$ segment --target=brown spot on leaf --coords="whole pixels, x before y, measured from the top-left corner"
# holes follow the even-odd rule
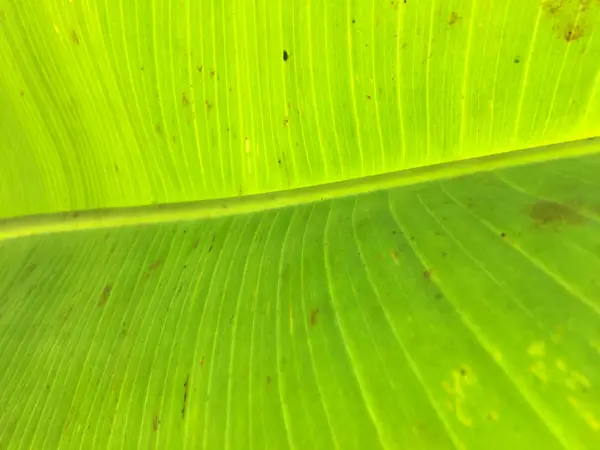
[[[193,250],[197,249],[197,248],[199,244],[199,239],[196,239],[193,244],[192,247]]]
[[[568,26],[565,32],[565,33],[564,37],[567,42],[571,42],[576,40],[580,38],[583,34],[583,30],[581,26],[577,25],[572,25],[574,26]]]
[[[266,378],[267,385],[270,385],[271,383],[271,378],[272,377],[268,376]]]
[[[204,102],[207,112],[210,112],[212,108],[213,105],[207,100],[204,101]]]
[[[311,326],[315,326],[318,322],[318,320],[319,308],[316,308],[312,310],[310,314],[310,324]]]
[[[200,366],[203,367],[204,367],[204,357],[203,355],[200,362]]]
[[[423,273],[423,277],[425,280],[429,280],[431,277],[431,271],[429,270],[425,270]]]
[[[452,11],[449,17],[448,21],[448,25],[452,26],[454,24],[459,20],[462,18],[456,13],[457,12]]]
[[[160,266],[161,262],[161,261],[157,259],[151,264],[147,272],[147,277],[148,277]]]
[[[181,414],[183,420],[184,418],[187,405],[188,393],[189,379],[189,375],[187,375],[185,380],[184,385],[183,406],[182,404]]]
[[[585,223],[585,218],[583,217],[575,211],[564,205],[553,201],[538,201],[528,207],[528,214],[537,226],[560,225],[564,224],[569,225],[579,225]]]
[[[152,424],[153,431],[156,432],[160,423],[159,419],[158,414],[159,413],[155,412],[153,417]]]
[[[391,252],[391,256],[394,262],[397,263],[398,263],[398,251],[396,250],[392,250]]]
[[[71,36],[71,40],[75,45],[79,45],[80,43],[79,38],[75,30],[72,30]]]
[[[107,302],[111,292],[112,288],[111,284],[106,284],[100,296],[100,299],[98,303],[98,307],[103,307]]]
[[[189,101],[188,100],[185,92],[183,92],[182,95],[182,104],[183,106],[187,106],[189,103]]]

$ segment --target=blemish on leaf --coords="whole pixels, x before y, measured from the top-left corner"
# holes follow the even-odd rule
[[[189,379],[189,375],[187,375],[185,380],[184,385],[183,406],[182,404],[181,414],[183,420],[184,418],[187,405],[188,393]]]
[[[318,320],[319,308],[316,308],[312,310],[310,314],[310,324],[313,328],[318,322]]]
[[[448,25],[452,26],[454,24],[459,20],[462,18],[454,11],[450,14],[448,21]]]
[[[429,280],[431,277],[431,270],[425,270],[423,273],[423,277],[425,280]]]
[[[396,250],[392,250],[391,252],[391,256],[393,260],[397,265],[398,263],[398,251]]]
[[[112,288],[111,284],[106,284],[100,296],[100,299],[98,303],[98,307],[100,307],[104,306],[107,302],[111,292]]]
[[[571,371],[569,378],[565,381],[568,388],[574,391],[578,391],[587,392],[588,389],[590,389],[591,385],[587,377],[580,373],[576,371]]]
[[[600,419],[599,421],[591,410],[590,411],[589,405],[585,405],[583,401],[579,400],[572,396],[567,397],[569,403],[592,430],[596,432],[600,431]]]
[[[160,423],[159,419],[158,414],[159,413],[155,412],[153,417],[152,424],[153,431],[156,432]]]
[[[183,92],[182,95],[182,104],[183,106],[187,106],[189,103],[189,101],[188,100],[185,92]]]
[[[147,272],[147,277],[148,277],[160,266],[161,262],[161,261],[157,259],[151,264]]]
[[[548,380],[547,369],[546,365],[543,360],[539,360],[530,366],[529,371],[530,372],[537,378],[541,381],[544,382]]]
[[[537,341],[535,342],[534,342],[529,346],[528,351],[529,355],[540,358],[545,356],[545,342],[543,341]]]
[[[565,32],[565,33],[564,37],[567,42],[571,42],[576,40],[580,38],[583,34],[583,30],[581,26],[577,25],[572,25],[574,26],[568,26]]]
[[[199,73],[202,73],[203,69],[203,68],[202,64],[201,64],[197,66],[197,69]]]
[[[520,62],[521,61],[519,56],[518,56],[514,58],[514,62],[515,64],[519,64]]]
[[[267,385],[270,385],[271,383],[271,378],[272,377],[268,376],[267,375],[266,380]]]
[[[204,367],[204,356],[202,356],[200,363],[200,367]]]
[[[575,211],[564,205],[556,202],[548,201],[539,201],[529,206],[528,211],[529,216],[531,217],[538,226],[545,226],[554,224],[559,225],[559,224],[578,225],[585,223],[585,218],[583,217]]]
[[[212,251],[214,242],[216,237],[216,235],[213,235],[208,251],[210,253]]]
[[[565,362],[561,359],[560,359],[556,361],[556,365],[557,367],[560,371],[565,372],[567,371],[567,366]]]
[[[210,77],[214,79],[216,75],[216,71],[214,69],[210,71],[210,74],[209,72]]]
[[[288,60],[289,59],[289,55],[287,51],[285,49],[283,52],[283,58],[284,62]]]
[[[500,236],[503,238],[505,238],[507,236],[505,232],[501,232]]]
[[[79,45],[80,43],[79,38],[75,30],[72,30],[71,36],[71,40],[75,45]]]
[[[488,421],[497,421],[499,417],[497,412],[493,411],[492,411],[488,413],[486,417]]]
[[[197,249],[197,248],[199,244],[199,239],[196,239],[192,245],[192,249],[194,250]]]
[[[205,100],[204,103],[205,107],[208,113],[209,111],[210,113],[210,109],[211,110],[213,105],[207,100]]]

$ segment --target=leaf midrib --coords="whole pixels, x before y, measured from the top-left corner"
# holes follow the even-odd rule
[[[518,166],[600,153],[600,136],[585,139],[512,151],[480,157],[414,168],[300,188],[252,195],[178,203],[159,204],[131,207],[62,212],[2,219],[0,223],[0,241],[19,237],[93,229],[187,221],[244,214],[287,207],[399,187],[406,186]]]

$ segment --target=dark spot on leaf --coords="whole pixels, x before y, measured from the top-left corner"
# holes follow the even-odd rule
[[[285,49],[283,52],[283,60],[286,61],[288,60],[289,56],[288,52]]]
[[[503,238],[507,237],[506,236],[506,234],[507,233],[503,232],[499,235]]]
[[[560,225],[564,224],[569,225],[580,225],[585,222],[585,218],[575,211],[564,205],[556,202],[548,201],[539,201],[529,206],[528,213],[537,226]]]
[[[288,117],[284,117],[283,123],[285,128],[286,127],[287,127],[289,123],[289,121]]]
[[[212,108],[212,104],[207,100],[204,101],[204,102],[207,112],[211,112],[210,111]]]
[[[461,368],[460,371],[461,376],[465,376],[467,375],[467,371],[466,368]]]
[[[204,367],[204,355],[201,359],[200,364],[201,367]]]
[[[187,405],[188,393],[189,379],[189,375],[187,375],[185,380],[184,385],[183,406],[182,404],[181,414],[183,420],[184,418]]]
[[[188,100],[185,92],[183,92],[182,95],[182,104],[183,106],[187,106],[189,103],[189,101]]]
[[[370,95],[366,95],[366,98],[369,100],[373,99],[372,98],[372,96]]]
[[[200,65],[198,65],[197,69],[199,73],[202,73],[203,69],[203,67],[200,63]]]
[[[156,411],[153,417],[152,426],[154,432],[156,432],[160,423],[159,419],[158,414]]]
[[[114,164],[114,168],[116,172],[119,172],[119,168],[117,164]]]
[[[352,19],[352,23],[355,24],[356,23],[355,19]]]
[[[520,62],[520,57],[518,56],[514,58],[514,62],[515,64],[519,64]]]
[[[155,260],[150,266],[148,271],[147,273],[147,277],[149,277],[153,271],[154,271],[160,266],[161,262],[160,260]]]
[[[106,284],[100,296],[99,302],[98,303],[98,307],[100,307],[104,306],[107,302],[111,292],[112,288],[111,284]]]
[[[267,385],[270,385],[271,383],[271,378],[272,377],[268,376],[266,378]]]
[[[214,242],[216,237],[216,235],[213,235],[213,237],[210,244],[208,251],[210,253],[212,251]]]
[[[158,123],[154,125],[156,126],[154,127],[157,134],[162,135],[162,128],[160,124]]]
[[[216,74],[216,72],[213,68],[213,70],[211,70],[209,75],[210,75],[211,78],[215,78]]]
[[[75,30],[72,30],[71,37],[72,42],[76,45],[79,45],[80,43],[79,38]]]
[[[20,92],[20,96],[23,97],[24,97],[24,91],[21,90]]]
[[[429,280],[431,277],[431,271],[429,270],[425,270],[423,273],[423,277],[425,280]]]
[[[311,326],[315,326],[318,322],[318,320],[319,308],[316,308],[312,310],[310,314],[310,324]]]
[[[452,26],[454,24],[462,17],[459,17],[457,13],[453,11],[454,12],[451,12],[448,22],[448,25]]]
[[[199,239],[196,239],[193,244],[192,246],[192,250],[193,248],[194,250],[197,249],[199,243]]]
[[[567,42],[571,42],[576,40],[580,38],[583,34],[583,30],[580,25],[576,25],[572,26],[569,26],[565,32],[565,36],[564,37]]]

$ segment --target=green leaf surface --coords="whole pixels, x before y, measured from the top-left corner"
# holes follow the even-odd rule
[[[232,1],[2,0],[0,4],[0,186],[0,217],[219,198],[306,186],[600,135],[600,37],[600,3],[596,0],[491,1],[391,0]]]
[[[372,449],[507,449],[600,448],[600,69],[599,0],[329,0],[282,1],[0,0],[0,449],[221,449]]]
[[[596,154],[519,166],[294,206],[214,218],[26,236],[0,241],[0,448],[487,448],[596,448],[600,443],[600,282],[600,190],[598,184],[600,157]]]

